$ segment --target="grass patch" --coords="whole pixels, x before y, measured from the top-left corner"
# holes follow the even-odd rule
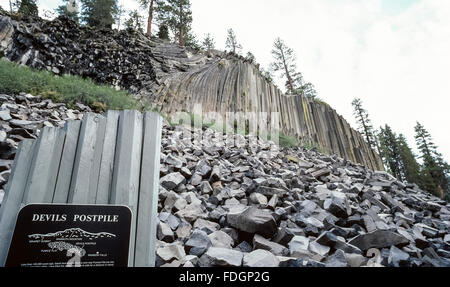
[[[290,136],[280,133],[279,136],[279,144],[281,147],[290,148],[298,147],[299,145],[299,144],[296,138],[292,136]]]
[[[36,95],[41,95],[43,98],[50,99],[54,102],[62,103],[66,103],[70,109],[77,103],[81,103],[89,106],[98,112],[109,110],[128,109],[138,109],[138,104],[127,91],[117,91],[113,88],[109,86],[96,84],[92,80],[70,75],[59,76],[55,76],[49,72],[35,70],[25,66],[20,66],[5,59],[0,59],[0,92],[8,94],[17,94],[24,92]]]

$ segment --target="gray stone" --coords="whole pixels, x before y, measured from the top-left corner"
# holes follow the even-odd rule
[[[387,248],[393,246],[404,246],[410,243],[406,238],[401,235],[391,231],[385,230],[378,230],[371,233],[360,235],[354,239],[349,242],[350,244],[355,246],[364,251],[368,250],[372,248]]]
[[[252,252],[253,249],[251,245],[245,241],[241,242],[236,248],[236,249],[241,251],[245,253],[249,253]]]
[[[450,244],[450,234],[446,234],[444,237],[444,242],[448,244]]]
[[[254,204],[262,206],[266,206],[268,202],[267,197],[259,193],[252,193],[250,196],[250,202]]]
[[[204,178],[208,177],[211,173],[212,169],[209,165],[205,160],[201,160],[197,165],[196,170],[196,172],[202,176]]]
[[[199,218],[206,218],[206,215],[202,208],[200,204],[193,203],[188,205],[184,209],[177,212],[176,215],[181,218],[183,218],[190,223],[196,222],[195,221]]]
[[[297,258],[299,257],[306,256],[304,255],[309,256],[309,252],[308,252],[310,240],[308,238],[301,236],[296,236],[289,242],[288,246],[289,246],[290,255]]]
[[[202,194],[210,194],[214,191],[213,190],[210,184],[208,183],[210,182],[205,181],[200,184],[200,190]]]
[[[194,187],[199,186],[203,179],[202,176],[198,173],[194,173],[191,178],[191,182],[190,180],[191,185],[196,186]]]
[[[157,231],[157,236],[158,240],[159,240],[170,243],[174,241],[174,234],[172,230],[166,223],[161,222],[158,224]]]
[[[186,255],[185,251],[181,243],[177,242],[175,243],[169,244],[162,246],[158,247],[156,253],[160,258],[166,262],[169,262],[173,260],[173,259],[182,260]]]
[[[407,265],[410,258],[410,255],[407,253],[394,246],[393,245],[390,249],[388,261],[389,264],[394,266],[395,267],[405,266]]]
[[[212,243],[212,247],[226,248],[230,249],[232,248],[234,244],[234,240],[226,233],[222,231],[214,231],[214,232],[208,235]]]
[[[185,244],[185,246],[190,255],[200,256],[204,253],[205,253],[208,248],[212,246],[212,243],[208,236],[204,231],[198,230],[194,230],[189,239]]]
[[[328,267],[347,267],[348,265],[347,260],[345,254],[342,250],[337,250],[334,254],[327,258],[325,266]]]
[[[322,245],[316,242],[317,241],[311,241],[309,245],[309,249],[310,251],[323,257],[324,256],[325,256],[330,252],[331,248],[327,246]]]
[[[261,249],[269,251],[273,254],[277,256],[285,256],[289,255],[289,249],[279,244],[266,239],[260,235],[256,234],[253,240],[253,244],[254,250]]]
[[[210,181],[211,182],[215,182],[220,181],[222,176],[221,174],[221,170],[220,166],[216,166],[218,165],[214,166],[211,172]]]
[[[205,220],[200,218],[196,220],[193,226],[196,230],[197,229],[204,231],[208,235],[220,229],[220,225],[217,223],[210,221]]]
[[[279,199],[279,196],[277,195],[273,195],[267,205],[273,210],[277,207]]]
[[[316,242],[322,245],[330,247],[334,247],[337,241],[337,236],[331,232],[327,232],[329,231],[322,233],[316,240]]]
[[[199,259],[199,266],[202,267],[241,267],[243,259],[243,253],[239,251],[227,249],[228,248],[220,248],[212,247]]]
[[[326,210],[335,216],[339,218],[347,218],[348,216],[345,206],[344,202],[340,199],[336,197],[332,197],[334,198],[328,199],[324,202],[324,209]]]
[[[189,223],[185,222],[181,222],[176,231],[176,234],[178,238],[183,239],[189,238],[189,237],[191,233],[192,227]]]
[[[278,231],[277,225],[270,211],[266,210],[262,210],[254,207],[247,207],[243,211],[239,211],[232,213],[230,212],[227,216],[227,220],[229,224],[233,227],[245,232],[250,233],[256,233],[266,237],[272,237]]]
[[[182,174],[178,172],[174,173],[172,173],[165,176],[166,177],[161,178],[160,183],[162,186],[168,190],[172,190],[176,189],[179,185],[183,184],[187,181],[186,180]]]
[[[8,110],[0,110],[0,119],[3,121],[10,121],[12,118],[10,114],[10,111]]]
[[[264,267],[268,268],[269,267],[279,267],[280,263],[279,259],[274,255],[268,251],[264,250],[256,250],[252,252],[244,255],[243,260],[243,266],[246,267],[254,267],[252,268]]]
[[[351,254],[345,253],[345,257],[349,267],[360,267],[366,264],[368,260],[368,259],[361,255],[362,254],[357,254],[353,253]]]
[[[171,154],[166,157],[164,162],[180,170],[183,165],[183,161],[177,157],[176,157]]]

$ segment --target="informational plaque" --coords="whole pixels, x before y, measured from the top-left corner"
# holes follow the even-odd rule
[[[126,267],[128,263],[131,223],[132,214],[129,208],[124,206],[71,205],[28,205],[20,211],[6,263],[6,267]]]

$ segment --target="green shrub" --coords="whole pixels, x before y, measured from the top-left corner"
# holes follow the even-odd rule
[[[137,109],[138,105],[129,93],[125,91],[117,91],[113,88],[109,86],[96,84],[92,80],[70,75],[56,76],[46,71],[38,71],[24,66],[20,66],[5,59],[0,59],[0,92],[8,94],[17,94],[24,92],[50,99],[55,102],[64,102],[70,107],[77,103],[81,103],[89,106],[95,110]]]

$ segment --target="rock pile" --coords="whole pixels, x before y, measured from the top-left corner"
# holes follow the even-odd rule
[[[400,182],[385,172],[376,172],[334,156],[326,156],[307,149],[278,149],[266,142],[258,141],[253,143],[248,137],[237,135],[229,136],[223,141],[223,135],[209,130],[193,132],[192,140],[185,138],[186,127],[166,128],[163,132],[162,161],[161,169],[157,261],[158,266],[238,266],[255,267],[290,266],[294,267],[313,266],[341,267],[382,266],[450,266],[450,204],[420,190],[417,186]]]
[[[82,119],[84,112],[91,112],[90,108],[81,104],[76,104],[76,109],[68,109],[65,104],[54,103],[50,100],[45,100],[40,97],[22,93],[21,95],[15,96],[0,94],[0,205],[3,198],[5,186],[8,180],[17,148],[20,142],[25,139],[35,139],[39,134],[40,129],[45,126],[54,127],[63,127],[66,120],[77,120]]]
[[[42,19],[30,18],[20,22],[13,20],[9,17],[0,15],[0,54],[15,62],[36,68],[50,71],[57,75],[70,74],[90,78],[97,82],[107,84],[126,89],[133,93],[143,89],[147,90],[156,89],[155,84],[163,80],[167,74],[187,70],[192,66],[204,63],[208,58],[202,55],[193,56],[183,47],[163,42],[155,38],[150,39],[141,33],[125,30],[120,31],[108,29],[97,30],[87,27],[80,26],[68,18],[60,17],[52,21],[47,21]]]
[[[279,266],[302,267],[307,266],[350,267],[371,266],[450,266],[450,204],[420,190],[417,186],[403,183],[383,172],[375,172],[335,156],[326,156],[307,149],[280,149],[270,143],[238,135],[224,136],[209,129],[195,130],[185,127],[172,127],[165,125],[163,130],[157,236],[157,266],[171,267],[218,266],[272,267]],[[0,95],[0,195],[8,178],[17,143],[26,138],[35,138],[43,126],[62,126],[67,119],[81,119],[83,112],[90,111],[86,106],[77,105],[78,111],[31,95],[22,94],[17,96]]]

